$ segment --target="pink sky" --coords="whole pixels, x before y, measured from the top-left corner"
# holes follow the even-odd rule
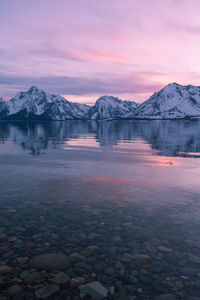
[[[65,95],[68,100],[92,103],[100,96],[106,94],[140,102],[145,100],[154,92],[171,82],[177,82],[181,84],[189,84],[200,85],[200,0],[103,0],[99,1],[91,0],[36,0],[32,1],[22,0],[0,0],[0,96],[7,98],[14,96],[20,90],[25,90],[34,84],[50,93]]]

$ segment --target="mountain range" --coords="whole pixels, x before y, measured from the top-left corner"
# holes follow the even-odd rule
[[[141,104],[131,101],[124,101],[112,96],[103,96],[99,98],[93,106],[68,101],[64,97],[57,95],[50,95],[33,85],[27,92],[20,92],[13,98],[8,101],[5,101],[0,97],[0,119],[5,120],[89,120],[130,119],[169,119],[192,118],[200,118],[200,86],[187,85],[187,86],[180,85],[176,83],[171,83],[158,92],[154,93],[150,98]]]

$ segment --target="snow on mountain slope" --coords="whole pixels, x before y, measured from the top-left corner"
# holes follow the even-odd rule
[[[88,112],[87,117],[89,119],[95,119],[93,120],[103,119],[124,118],[133,117],[135,109],[136,109],[137,105],[135,102],[129,101],[123,101],[115,97],[111,96],[102,96],[96,101],[95,105],[90,108]]]
[[[168,85],[158,92],[154,93],[148,100],[141,104],[130,101],[124,101],[112,96],[101,96],[96,102],[94,106],[70,102],[61,96],[48,94],[34,86],[30,88],[27,92],[20,92],[13,98],[7,102],[0,99],[0,118],[16,120],[30,119],[43,120],[43,119],[50,120],[86,119],[98,120],[111,119],[124,119],[128,118],[147,119],[164,119],[191,118],[200,117],[200,87],[191,85],[183,86],[176,83],[173,83]]]
[[[13,98],[7,102],[8,110],[8,115],[13,118],[18,118],[34,118],[38,117],[55,120],[80,119],[84,117],[90,107],[84,104],[73,103],[68,101],[64,98],[60,96],[48,94],[34,86],[26,92],[20,92]]]
[[[160,119],[165,118],[179,118],[192,117],[196,117],[200,116],[200,87],[191,85],[185,86],[180,85],[176,83],[171,83],[164,88],[158,92],[154,93],[148,100],[143,103],[137,108],[135,113],[135,117],[140,118],[149,118],[147,119],[156,118]]]

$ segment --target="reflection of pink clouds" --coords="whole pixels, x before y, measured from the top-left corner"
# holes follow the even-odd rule
[[[127,178],[121,177],[123,178],[117,177],[85,177],[80,180],[86,183],[99,184],[105,183],[117,185],[124,184],[133,184],[142,186],[146,187],[150,187],[155,186],[159,183],[163,183],[165,182],[164,180],[154,179],[135,179]]]
[[[43,190],[47,195],[51,195],[51,198],[55,201],[67,202],[72,201],[74,205],[77,201],[77,206],[80,203],[92,203],[98,206],[109,204],[122,205],[131,201],[138,201],[138,195],[139,194],[135,195],[135,190],[140,191],[140,196],[142,192],[145,194],[154,189],[159,185],[165,184],[165,180],[155,179],[135,179],[120,177],[111,177],[89,176],[91,177],[75,178],[66,179],[50,182],[44,189],[43,185]]]
[[[170,167],[178,167],[183,164],[181,161],[181,159],[177,157],[175,160],[173,157],[161,157],[163,156],[157,157],[159,156],[153,157],[154,156],[150,157],[150,160],[145,160],[144,163],[146,165],[153,166]]]

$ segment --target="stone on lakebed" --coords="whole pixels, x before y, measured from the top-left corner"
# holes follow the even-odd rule
[[[61,253],[49,253],[47,254],[42,254],[32,257],[30,261],[29,262],[30,266],[37,269],[49,271],[58,269],[59,270],[64,270],[68,268],[70,264],[70,260],[69,259],[65,254]]]
[[[107,295],[108,291],[108,289],[103,286],[100,282],[96,281],[86,284],[83,285],[79,287],[79,289],[81,292],[82,293],[91,296],[93,299],[98,300],[104,299]]]

